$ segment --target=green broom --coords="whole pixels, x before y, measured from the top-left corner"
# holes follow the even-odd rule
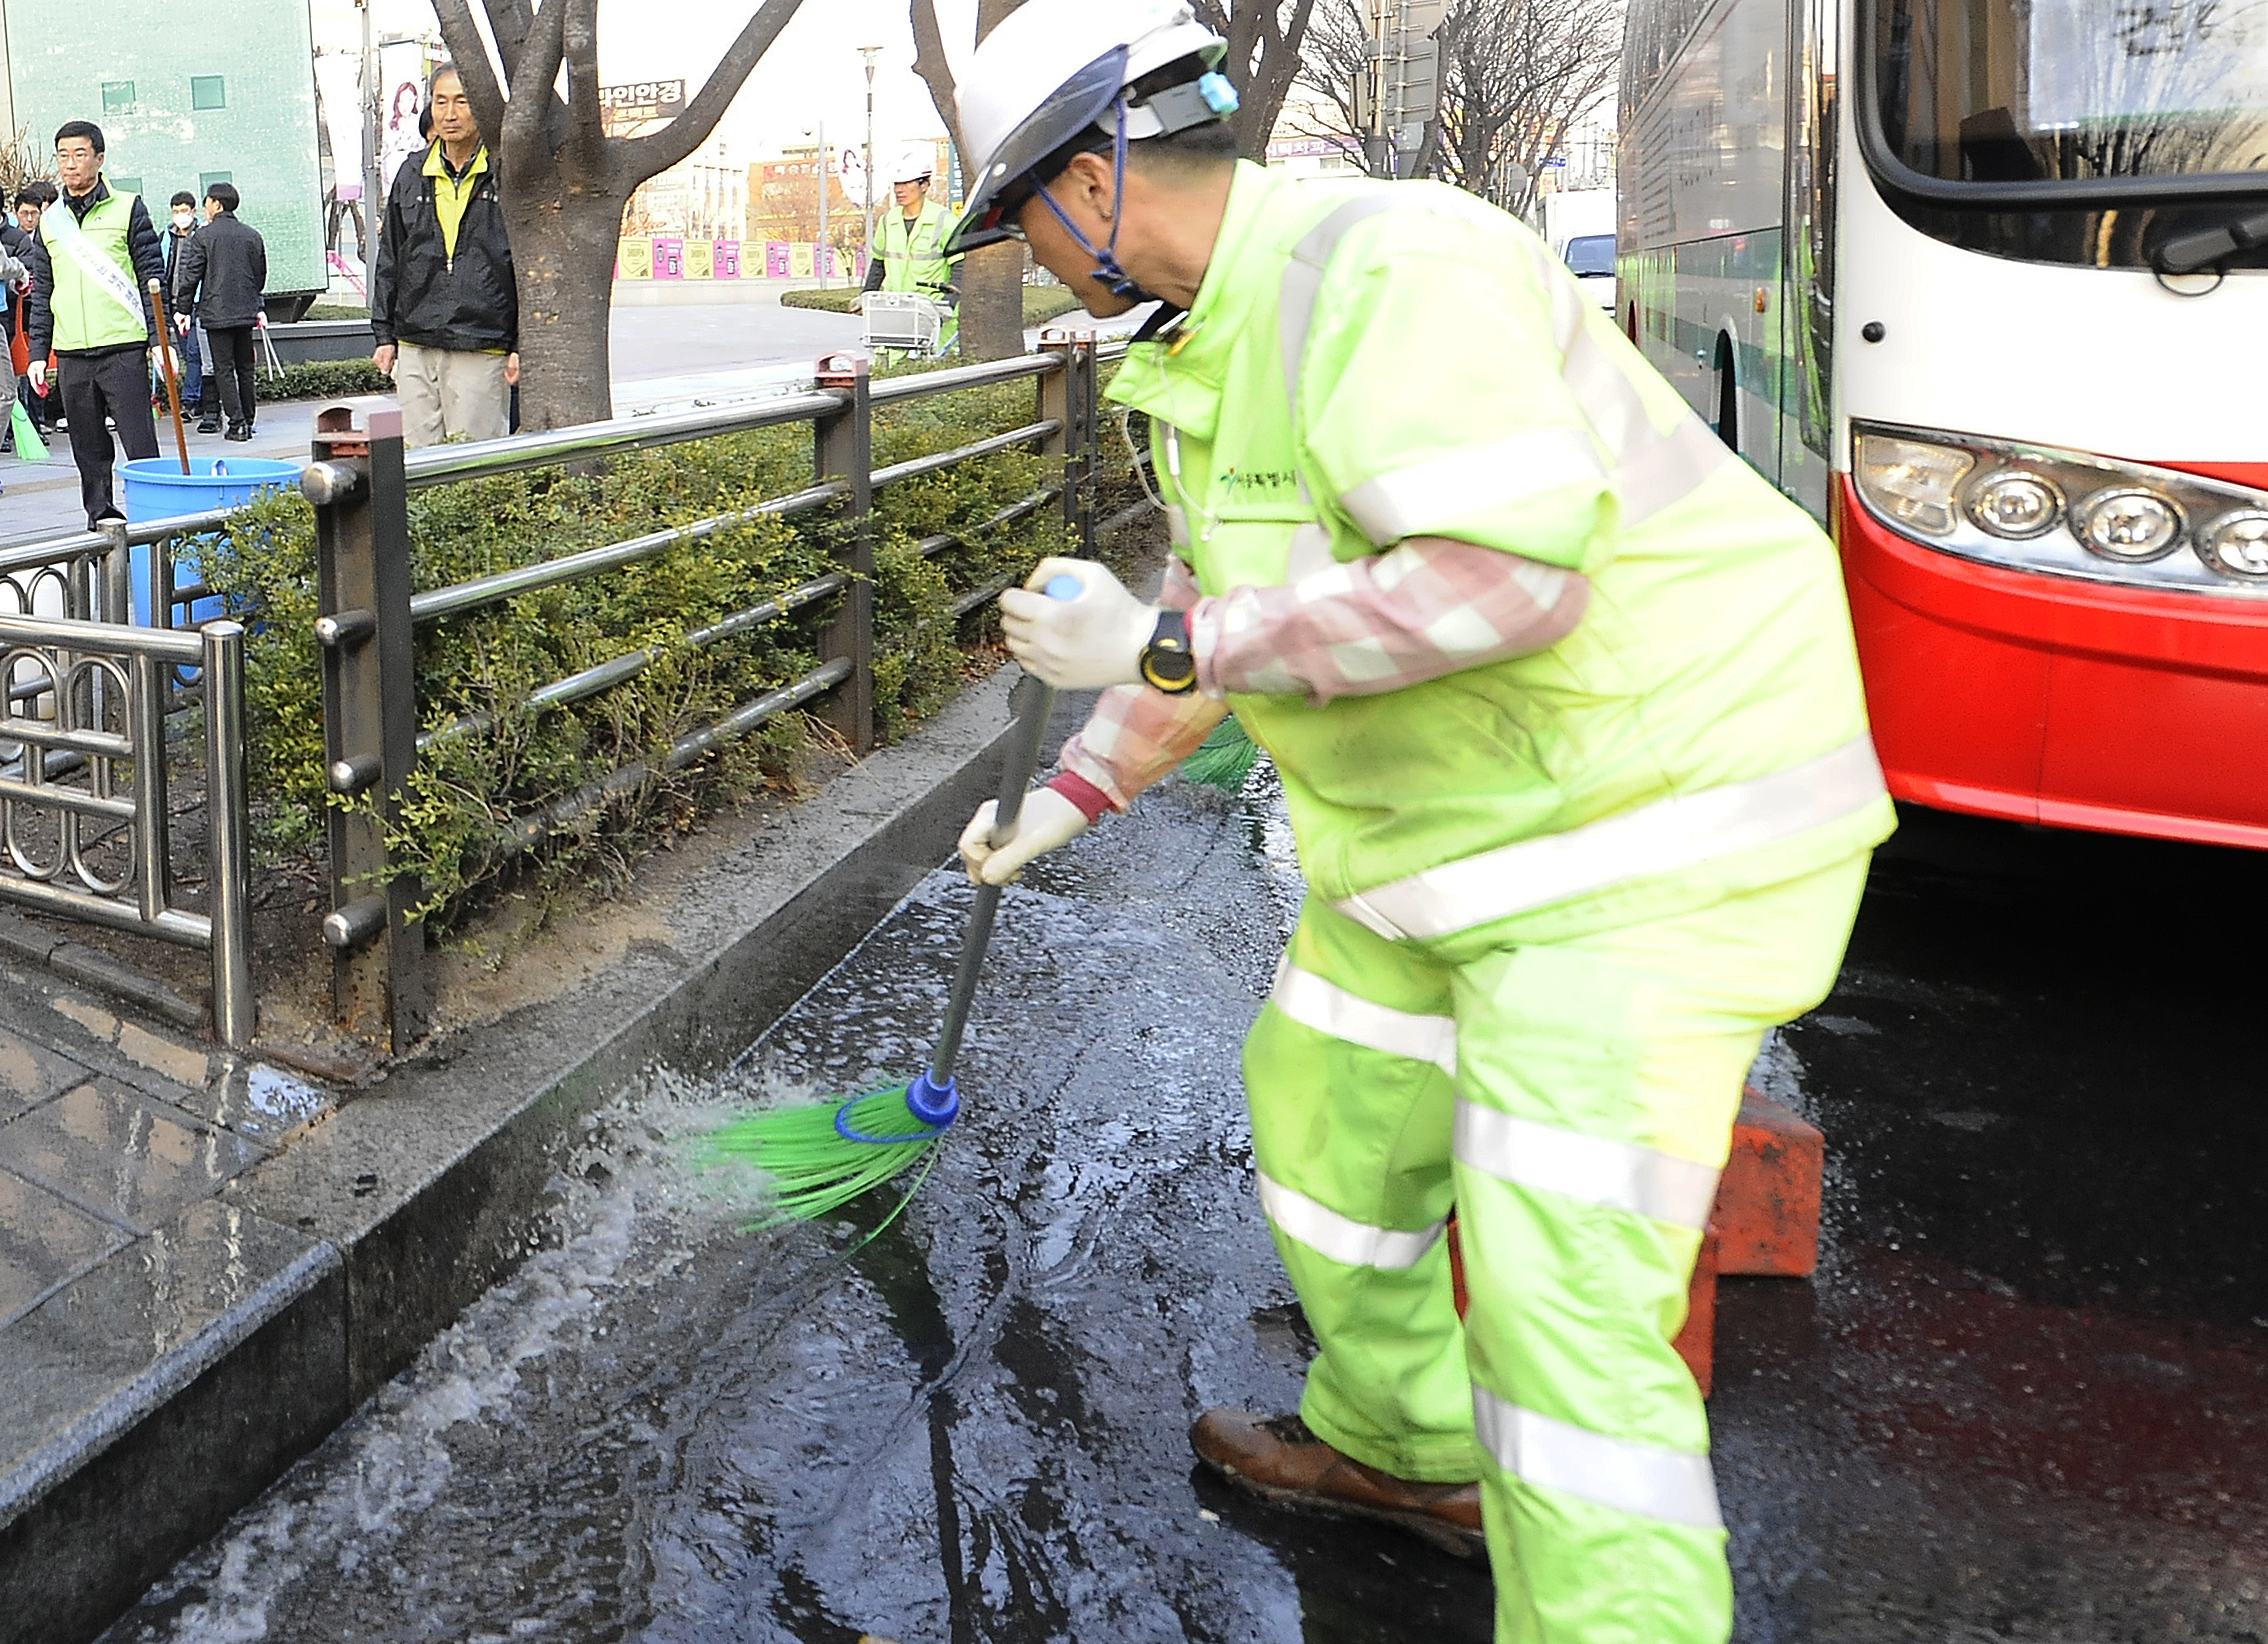
[[[773,1183],[773,1210],[755,1229],[822,1217],[923,1163],[961,1112],[953,1071],[1004,887],[986,884],[977,888],[939,1035],[925,1070],[910,1082],[850,1098],[803,1104],[744,1115],[708,1138],[698,1156],[705,1166],[739,1163],[753,1166]],[[1016,689],[1020,702],[997,806],[993,836],[996,845],[1013,837],[1026,793],[1038,765],[1055,693],[1029,675]],[[1054,599],[1076,598],[1083,588],[1072,576],[1058,576],[1045,589]]]
[[[1180,767],[1180,774],[1185,780],[1215,788],[1232,796],[1240,793],[1262,751],[1232,714],[1222,720]]]

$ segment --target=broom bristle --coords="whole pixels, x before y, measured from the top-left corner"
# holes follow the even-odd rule
[[[751,1166],[772,1179],[773,1213],[753,1226],[766,1227],[824,1216],[887,1182],[922,1160],[946,1129],[928,1124],[911,1111],[905,1084],[850,1099],[785,1107],[742,1116],[706,1139],[699,1155],[704,1166],[738,1163]],[[846,1137],[836,1123],[840,1114],[848,1128],[862,1136],[893,1139],[860,1142]]]
[[[1235,716],[1231,715],[1221,721],[1179,769],[1184,780],[1216,788],[1232,795],[1240,793],[1262,750],[1245,731]]]

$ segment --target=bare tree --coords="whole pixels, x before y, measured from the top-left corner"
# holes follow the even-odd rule
[[[1517,214],[1531,210],[1545,163],[1562,151],[1572,128],[1610,94],[1618,76],[1623,19],[1620,0],[1519,0],[1509,7],[1498,0],[1460,0],[1437,35],[1441,61],[1441,137],[1432,157],[1433,173]]]
[[[1301,73],[1303,47],[1317,0],[1195,0],[1199,17],[1226,39],[1228,49],[1222,71],[1240,93],[1240,106],[1232,121],[1241,154],[1256,160],[1264,159],[1267,146],[1292,85]]]
[[[625,204],[639,184],[689,157],[707,139],[759,60],[797,11],[802,0],[763,0],[682,114],[654,133],[629,139],[606,134],[599,95],[596,0],[478,0],[497,48],[492,61],[474,14],[475,0],[433,0],[441,29],[479,125],[496,158],[519,293],[523,425],[542,430],[611,415],[609,332],[612,274]]]
[[[980,360],[1010,357],[1024,352],[1022,289],[1027,253],[1021,242],[1005,241],[971,251],[963,262],[960,275],[960,348],[964,357]],[[917,49],[914,71],[924,80],[967,168],[981,166],[988,157],[970,152],[960,122],[956,81],[945,49],[934,0],[911,0],[911,21]],[[979,0],[976,37],[980,42],[1025,0]]]
[[[1609,96],[1619,69],[1623,9],[1617,0],[1458,0],[1436,33],[1439,67],[1438,133],[1422,169],[1516,213],[1531,208],[1543,165],[1563,146],[1571,128]],[[1367,71],[1370,30],[1366,0],[1323,0],[1308,33],[1302,79],[1337,109],[1348,130],[1359,132],[1356,89]]]

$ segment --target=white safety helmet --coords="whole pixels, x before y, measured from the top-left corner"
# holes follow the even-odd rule
[[[925,182],[931,179],[936,169],[934,144],[907,144],[899,151],[890,175],[892,185],[915,182]]]
[[[1235,91],[1218,71],[1227,43],[1197,19],[1189,0],[1028,0],[980,43],[957,89],[966,154],[982,158],[948,248],[955,252],[1008,237],[1003,206],[1021,207],[1020,185],[1034,167],[1087,131],[1116,139],[1122,161],[1125,143],[1167,135],[1226,117],[1238,107]],[[1126,93],[1137,81],[1187,58],[1197,69],[1187,80],[1136,101]]]

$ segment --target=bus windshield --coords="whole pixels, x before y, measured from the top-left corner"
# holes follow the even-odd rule
[[[2268,0],[1867,0],[1881,133],[1890,154],[1923,175],[1954,182],[2056,182],[2102,177],[2146,178],[2268,171]]]
[[[1576,236],[1567,242],[1564,255],[1568,267],[1577,276],[1613,275],[1616,271],[1615,258],[1615,235]]]

